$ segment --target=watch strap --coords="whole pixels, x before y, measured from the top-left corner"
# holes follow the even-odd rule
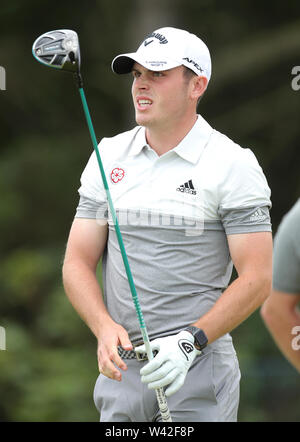
[[[189,326],[185,328],[185,331],[187,331],[191,333],[194,337],[194,345],[196,349],[202,351],[207,345],[208,340],[206,335],[204,331],[201,329],[195,326]]]

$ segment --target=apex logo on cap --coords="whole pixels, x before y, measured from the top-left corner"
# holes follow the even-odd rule
[[[203,72],[203,69],[193,60],[187,57],[183,58],[183,60],[187,61],[189,63],[193,64],[196,68],[197,69],[201,72]]]

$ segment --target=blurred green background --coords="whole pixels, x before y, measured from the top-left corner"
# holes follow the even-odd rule
[[[62,287],[61,266],[68,234],[78,200],[77,190],[81,173],[92,151],[92,147],[78,93],[71,75],[46,68],[35,61],[31,53],[32,42],[41,34],[52,29],[68,28],[76,30],[80,38],[84,85],[97,136],[112,136],[135,125],[130,95],[130,78],[113,75],[109,66],[114,55],[135,49],[146,34],[160,26],[174,26],[186,29],[202,37],[210,48],[213,62],[213,75],[208,89],[198,111],[216,128],[243,146],[251,148],[262,166],[272,190],[272,218],[274,234],[282,217],[300,195],[299,162],[299,138],[300,92],[292,89],[292,67],[300,65],[300,1],[279,2],[195,0],[143,0],[35,1],[12,0],[0,6],[0,65],[6,69],[6,90],[0,90],[0,122],[1,144],[0,167],[0,224],[1,242],[0,291],[1,295],[0,324],[6,331],[6,351],[0,351],[0,421],[98,421],[98,416],[92,398],[94,383],[97,376],[96,340],[68,302]],[[232,333],[242,372],[239,421],[300,421],[299,376],[278,351],[257,312]]]

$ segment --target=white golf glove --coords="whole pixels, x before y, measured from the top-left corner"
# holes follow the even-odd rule
[[[187,331],[183,331],[173,336],[156,339],[150,342],[152,351],[157,350],[157,355],[140,370],[142,383],[147,383],[149,389],[155,389],[169,385],[165,392],[166,396],[170,396],[179,390],[183,385],[187,373],[192,363],[196,356],[202,353],[194,347],[194,337]],[[146,353],[145,345],[134,348],[137,353]]]

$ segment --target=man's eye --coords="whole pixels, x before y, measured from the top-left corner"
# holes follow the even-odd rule
[[[162,77],[163,75],[163,73],[158,71],[159,72],[155,72],[152,74],[156,77]]]

